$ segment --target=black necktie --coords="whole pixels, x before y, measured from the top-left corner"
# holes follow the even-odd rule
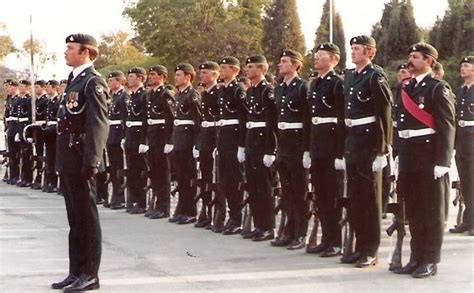
[[[73,77],[73,72],[71,72],[68,77],[67,86],[69,86],[74,76]]]

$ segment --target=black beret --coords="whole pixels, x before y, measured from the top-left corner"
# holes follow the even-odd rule
[[[350,45],[356,44],[368,46],[376,48],[376,42],[374,38],[370,36],[362,35],[361,36],[357,36],[352,38],[350,41]]]
[[[166,75],[168,75],[168,71],[166,67],[162,65],[154,65],[156,66],[152,66],[149,70],[149,72],[153,71],[159,74]]]
[[[246,64],[254,63],[257,64],[265,64],[267,63],[267,59],[262,55],[253,55],[255,56],[251,56],[246,59]]]
[[[31,84],[32,83],[28,80],[23,79],[19,81],[19,84],[30,86]]]
[[[176,66],[175,71],[175,72],[180,70],[186,73],[188,73],[195,72],[194,68],[191,64],[187,63],[183,63]]]
[[[11,86],[19,86],[19,82],[15,80],[9,80],[8,84]]]
[[[128,74],[134,73],[135,74],[145,75],[147,74],[145,69],[141,67],[133,67],[128,70]]]
[[[219,71],[220,67],[218,66],[220,65],[213,61],[205,61],[199,65],[199,69],[206,69],[215,71]]]
[[[236,66],[240,67],[240,62],[236,57],[230,56],[229,56],[222,58],[219,62],[220,66],[222,64],[233,65],[231,66]]]
[[[95,47],[97,47],[97,43],[96,39],[92,36],[87,34],[72,34],[67,37],[66,38],[66,43],[71,43],[69,42],[76,43],[77,43],[85,45],[89,45]]]
[[[37,80],[35,83],[35,85],[41,85],[39,86],[44,87],[46,85],[46,81],[44,80]]]
[[[59,82],[55,80],[50,80],[46,82],[46,85],[58,86],[59,84]]]
[[[68,81],[66,79],[62,79],[61,81],[60,79],[60,84],[67,84]]]
[[[438,51],[432,45],[425,43],[421,42],[413,45],[409,47],[409,53],[415,52],[419,52],[423,54],[428,55],[432,57],[437,60],[438,58]]]
[[[433,70],[437,71],[439,70],[443,70],[444,68],[442,64],[440,62],[436,62],[433,68]]]
[[[280,58],[285,57],[289,57],[293,59],[296,59],[302,62],[303,60],[303,56],[298,52],[294,50],[290,49],[284,49],[280,55]]]
[[[201,82],[196,85],[199,87],[205,87],[207,86],[203,83]]]
[[[460,64],[465,63],[467,63],[474,64],[474,56],[467,56],[463,58],[462,59],[460,63]]]
[[[12,80],[13,79],[5,79],[3,83],[5,84],[9,84]]]
[[[405,63],[403,63],[397,66],[397,71],[401,70],[402,69],[408,69],[408,65]]]
[[[329,52],[340,55],[340,51],[339,47],[335,44],[327,42],[321,44],[316,48],[316,52],[320,50],[326,51]]]
[[[312,77],[317,77],[318,73],[314,71],[310,73],[309,76],[309,77],[314,78]]]
[[[108,76],[108,78],[112,78],[123,77],[125,76],[123,72],[119,70],[115,70],[111,72],[110,72]]]

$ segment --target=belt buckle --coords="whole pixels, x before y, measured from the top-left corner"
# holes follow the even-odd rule
[[[465,121],[463,120],[459,120],[458,125],[461,127],[465,127]]]
[[[280,122],[280,129],[285,130],[287,126],[287,123],[285,122]]]
[[[401,133],[401,137],[404,138],[410,138],[410,134],[409,130],[402,130]]]
[[[203,121],[202,123],[202,127],[207,128],[209,125],[210,124],[206,121]]]
[[[319,119],[317,117],[313,117],[313,122],[312,120],[313,124],[317,124]]]
[[[178,126],[179,125],[179,121],[178,120],[174,120],[174,122],[173,122],[175,126]]]
[[[129,121],[127,121],[126,124],[127,127],[131,127],[131,122]]]
[[[148,119],[147,122],[148,125],[152,125],[153,122],[152,119]]]
[[[352,120],[350,119],[346,119],[345,122],[346,126],[348,127],[352,127]]]
[[[249,129],[251,129],[253,127],[252,122],[247,122],[246,128],[247,127]]]
[[[220,119],[217,123],[218,126],[223,126],[224,124],[225,123],[221,120]]]

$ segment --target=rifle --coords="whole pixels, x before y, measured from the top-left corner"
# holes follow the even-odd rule
[[[348,256],[354,253],[354,231],[349,222],[349,211],[350,199],[347,190],[347,172],[348,171],[344,170],[343,189],[343,197],[337,199],[337,206],[342,209],[342,215],[341,219],[339,223],[342,228],[342,256]]]
[[[128,184],[127,179],[129,171],[127,163],[125,150],[123,148],[123,169],[119,170],[118,173],[119,178],[120,176],[120,181],[123,181],[123,184],[118,188],[124,193],[125,197],[125,203],[127,208],[130,208],[132,205],[130,197],[130,195],[127,191],[126,188]]]
[[[240,204],[240,210],[244,212],[243,223],[242,231],[241,234],[246,234],[251,233],[252,229],[252,217],[250,205],[250,197],[248,191],[248,186],[245,175],[244,173],[243,180],[243,181],[239,183],[239,192],[243,193],[243,200]]]
[[[308,185],[308,190],[306,196],[306,200],[310,200],[311,202],[311,208],[308,212],[306,216],[306,217],[309,221],[313,216],[314,218],[313,222],[314,221],[312,230],[311,230],[307,246],[306,247],[306,252],[308,253],[312,253],[314,249],[317,245],[317,237],[319,226],[320,218],[319,220],[319,215],[317,207],[316,198],[317,196],[315,192],[314,187],[310,182]]]
[[[217,150],[215,152],[213,164],[213,172],[212,170],[213,175],[212,182],[208,188],[212,193],[212,198],[207,208],[211,209],[214,207],[214,214],[212,220],[212,224],[214,229],[218,230],[222,229],[223,224],[225,217],[225,204],[223,210],[220,205],[215,206],[218,202],[222,200],[221,196],[222,196],[220,188],[219,177],[220,179],[220,174],[218,166],[219,160],[219,155]]]
[[[272,196],[273,196],[277,199],[277,203],[275,207],[274,212],[275,216],[279,214],[281,211],[280,221],[277,232],[277,239],[282,239],[287,220],[287,215],[286,211],[285,202],[283,198],[283,194],[281,184],[279,177],[278,172],[275,172],[274,181],[274,186],[272,189]]]
[[[458,211],[456,219],[456,227],[460,225],[463,221],[464,207],[464,197],[461,190],[461,186],[460,181],[453,181],[452,184],[451,188],[456,190],[456,195],[453,201],[452,200],[453,205],[458,207]]]

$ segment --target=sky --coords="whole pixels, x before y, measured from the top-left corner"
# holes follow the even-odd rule
[[[106,34],[122,30],[133,33],[130,23],[122,14],[126,0],[20,0],[8,1],[4,0],[0,12],[0,22],[5,23],[16,47],[21,48],[24,41],[28,39],[30,34],[29,15],[33,14],[33,35],[43,43],[47,53],[57,53],[58,60],[56,64],[51,64],[39,70],[38,77],[42,79],[60,79],[67,75],[71,69],[65,65],[63,54],[65,47],[64,38],[70,34],[80,32],[91,34],[99,39],[101,34]],[[372,26],[380,20],[384,4],[389,0],[335,0],[335,9],[340,13],[342,18],[347,42],[353,36],[364,34],[370,34]],[[315,33],[320,20],[324,0],[297,0],[299,16],[301,21],[307,48],[313,48]],[[442,16],[447,7],[447,0],[412,0],[417,25],[421,27],[429,27],[433,25],[437,16]],[[4,61],[4,65],[12,69],[21,70],[29,67],[29,60],[24,58],[18,59],[15,54],[11,54]]]

